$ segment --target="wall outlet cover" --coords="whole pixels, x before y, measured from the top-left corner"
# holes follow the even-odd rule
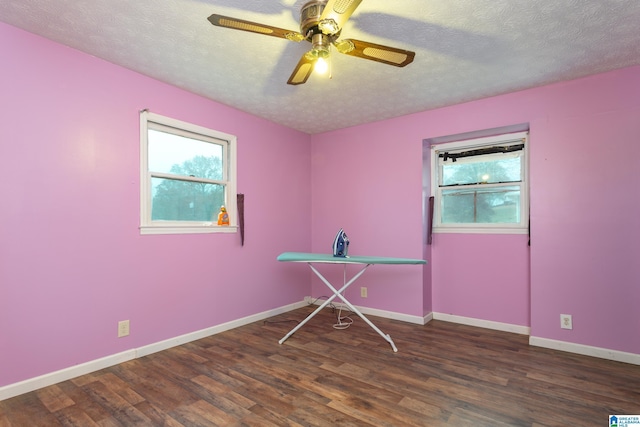
[[[118,324],[118,337],[121,337],[128,336],[130,332],[130,327],[129,320],[125,320],[123,321],[119,321]]]
[[[561,324],[562,325],[560,325],[562,329],[567,329],[571,330],[572,328],[572,316],[568,314],[561,314],[560,316]]]

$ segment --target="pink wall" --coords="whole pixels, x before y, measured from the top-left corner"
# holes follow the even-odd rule
[[[413,258],[423,259],[422,216],[422,151],[420,141],[399,135],[397,126],[381,122],[312,136],[312,243],[314,252],[330,252],[333,239],[339,228],[343,227],[350,240],[349,254]],[[405,265],[395,266],[375,265],[349,291],[348,298],[354,304],[417,316],[423,316],[423,267],[419,265]],[[324,269],[335,282],[342,281],[342,270],[328,265]],[[326,295],[326,287],[316,280],[313,285],[313,297]],[[360,286],[368,287],[368,299],[360,299]]]
[[[421,195],[422,144],[425,139],[523,123],[530,124],[530,185],[532,245],[529,249],[526,236],[435,235],[433,246],[424,249],[431,268],[424,268],[425,278],[412,269],[395,275],[392,287],[370,274],[371,287],[368,300],[355,300],[363,305],[410,314],[426,313],[430,304],[436,312],[531,327],[533,336],[640,354],[640,311],[635,307],[640,299],[640,271],[636,266],[640,255],[640,199],[636,198],[640,172],[640,67],[633,67],[604,74],[327,133],[312,137],[313,250],[324,250],[336,228],[343,226],[352,238],[353,253],[419,257],[423,254]],[[560,330],[560,313],[573,314],[574,330]],[[316,284],[313,292],[322,291]]]
[[[532,230],[533,236],[532,259],[532,335],[640,354],[640,311],[637,306],[640,301],[640,203],[638,187],[640,180],[640,66],[560,86],[552,98],[559,107],[564,99],[572,97],[576,105],[568,105],[535,131],[536,139],[547,142],[532,151],[532,159],[539,167],[532,170]],[[574,329],[569,331],[559,329],[558,313],[572,314]],[[588,99],[578,91],[583,87],[593,96]]]
[[[1,386],[295,302],[310,293],[308,268],[274,262],[280,252],[290,250],[328,252],[336,230],[343,226],[351,239],[351,254],[428,258],[429,266],[376,266],[357,283],[369,287],[369,297],[349,296],[355,304],[417,316],[437,312],[530,326],[532,335],[640,354],[639,270],[640,208],[636,187],[640,177],[640,66],[592,77],[312,136],[305,135],[194,95],[0,23],[0,94],[0,193],[3,198],[0,221],[0,382]],[[242,248],[237,235],[140,236],[137,228],[139,219],[139,149],[138,110],[143,108],[238,136],[238,191],[246,194],[247,238]],[[528,249],[524,236],[436,235],[432,247],[425,247],[422,214],[422,145],[424,139],[526,122],[531,128],[530,150],[532,246]],[[117,321],[131,319],[131,336],[116,339]],[[573,314],[574,330],[559,329],[559,313]],[[327,293],[316,280],[310,291],[317,296]],[[331,270],[328,276],[338,281],[342,275]],[[272,165],[288,164],[286,171]]]
[[[529,325],[530,312],[529,307],[529,257],[528,236],[524,235],[434,234],[432,256],[433,304],[435,312],[455,315],[516,325]]]
[[[309,272],[276,262],[276,255],[287,250],[310,250],[310,157],[309,136],[210,101],[12,27],[0,23],[0,95],[0,193],[3,197],[0,212],[0,386],[12,383],[303,300],[309,293]],[[238,190],[246,196],[246,245],[241,248],[238,234],[140,236],[139,231],[139,112],[141,108],[238,136]],[[131,336],[117,339],[117,321],[130,319]],[[272,166],[286,164],[286,170]]]

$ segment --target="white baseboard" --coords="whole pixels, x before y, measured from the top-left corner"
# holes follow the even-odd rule
[[[431,312],[423,316],[423,323],[421,324],[425,325],[432,320],[433,320],[433,312]]]
[[[122,352],[12,384],[0,387],[0,401],[26,393],[121,363],[151,354],[248,324],[303,307],[312,301],[309,297],[303,301],[274,309],[162,341]],[[415,324],[424,325],[433,319],[526,335],[530,335],[530,328],[522,326],[433,312],[421,317],[383,310],[364,307],[356,307],[364,314],[402,321]],[[529,345],[542,347],[632,364],[640,365],[640,355],[601,348],[530,336]],[[319,305],[317,299],[314,304]]]
[[[472,326],[501,331],[526,335],[530,335],[530,328],[526,326],[517,325],[498,322],[479,319],[434,312],[433,315],[433,319]]]
[[[304,302],[298,302],[281,307],[256,314],[201,330],[155,343],[136,349],[136,357],[141,357],[173,347],[213,335],[245,325],[300,308],[306,305]]]
[[[134,359],[222,332],[306,306],[306,302],[299,302],[232,321],[141,347],[132,349],[53,372],[19,382],[0,387],[0,401],[71,379]]]
[[[640,354],[630,353],[602,348],[579,344],[543,338],[531,336],[528,341],[530,345],[589,356],[632,364],[636,365],[640,365]]]
[[[640,354],[630,353],[562,341],[538,337],[529,336],[529,345],[547,348],[572,353],[632,364],[640,365]],[[502,323],[440,313],[433,313],[433,319],[474,326],[501,331],[510,332],[526,335],[530,335],[530,328],[523,326]]]
[[[430,316],[428,315],[423,317],[411,315],[384,310],[359,306],[353,305],[364,314],[395,320],[404,321],[404,322],[422,325],[426,324],[431,319],[425,320]],[[317,298],[305,297],[305,302],[308,304],[321,305],[327,298]],[[331,303],[337,308],[341,308],[344,310],[349,310],[348,306],[341,302],[336,302],[335,300]]]
[[[421,325],[425,324],[423,317],[410,315],[406,314],[383,310],[371,308],[363,307],[357,307],[363,314],[381,317],[389,319],[403,321],[409,323]]]
[[[73,366],[57,371],[15,383],[0,387],[0,401],[26,393],[51,385],[93,372],[131,360],[135,358],[135,349],[131,349],[126,351],[84,363]]]

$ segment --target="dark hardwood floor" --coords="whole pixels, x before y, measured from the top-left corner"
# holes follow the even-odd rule
[[[330,309],[326,309],[280,346],[277,341],[287,332],[313,308],[306,307],[282,315],[125,363],[0,402],[0,427],[81,426],[472,426],[608,426],[609,414],[640,414],[640,366],[615,362],[529,346],[525,336],[436,321],[420,326],[370,316],[374,323],[391,336],[399,349],[398,353],[356,315],[350,328],[338,331],[332,327],[335,317]]]

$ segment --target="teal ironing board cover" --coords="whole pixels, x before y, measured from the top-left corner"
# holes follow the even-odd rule
[[[426,261],[422,259],[399,258],[370,256],[363,256],[351,255],[347,257],[335,257],[331,254],[304,253],[300,252],[284,252],[277,257],[277,260],[283,262],[302,262],[350,264],[426,264]]]

